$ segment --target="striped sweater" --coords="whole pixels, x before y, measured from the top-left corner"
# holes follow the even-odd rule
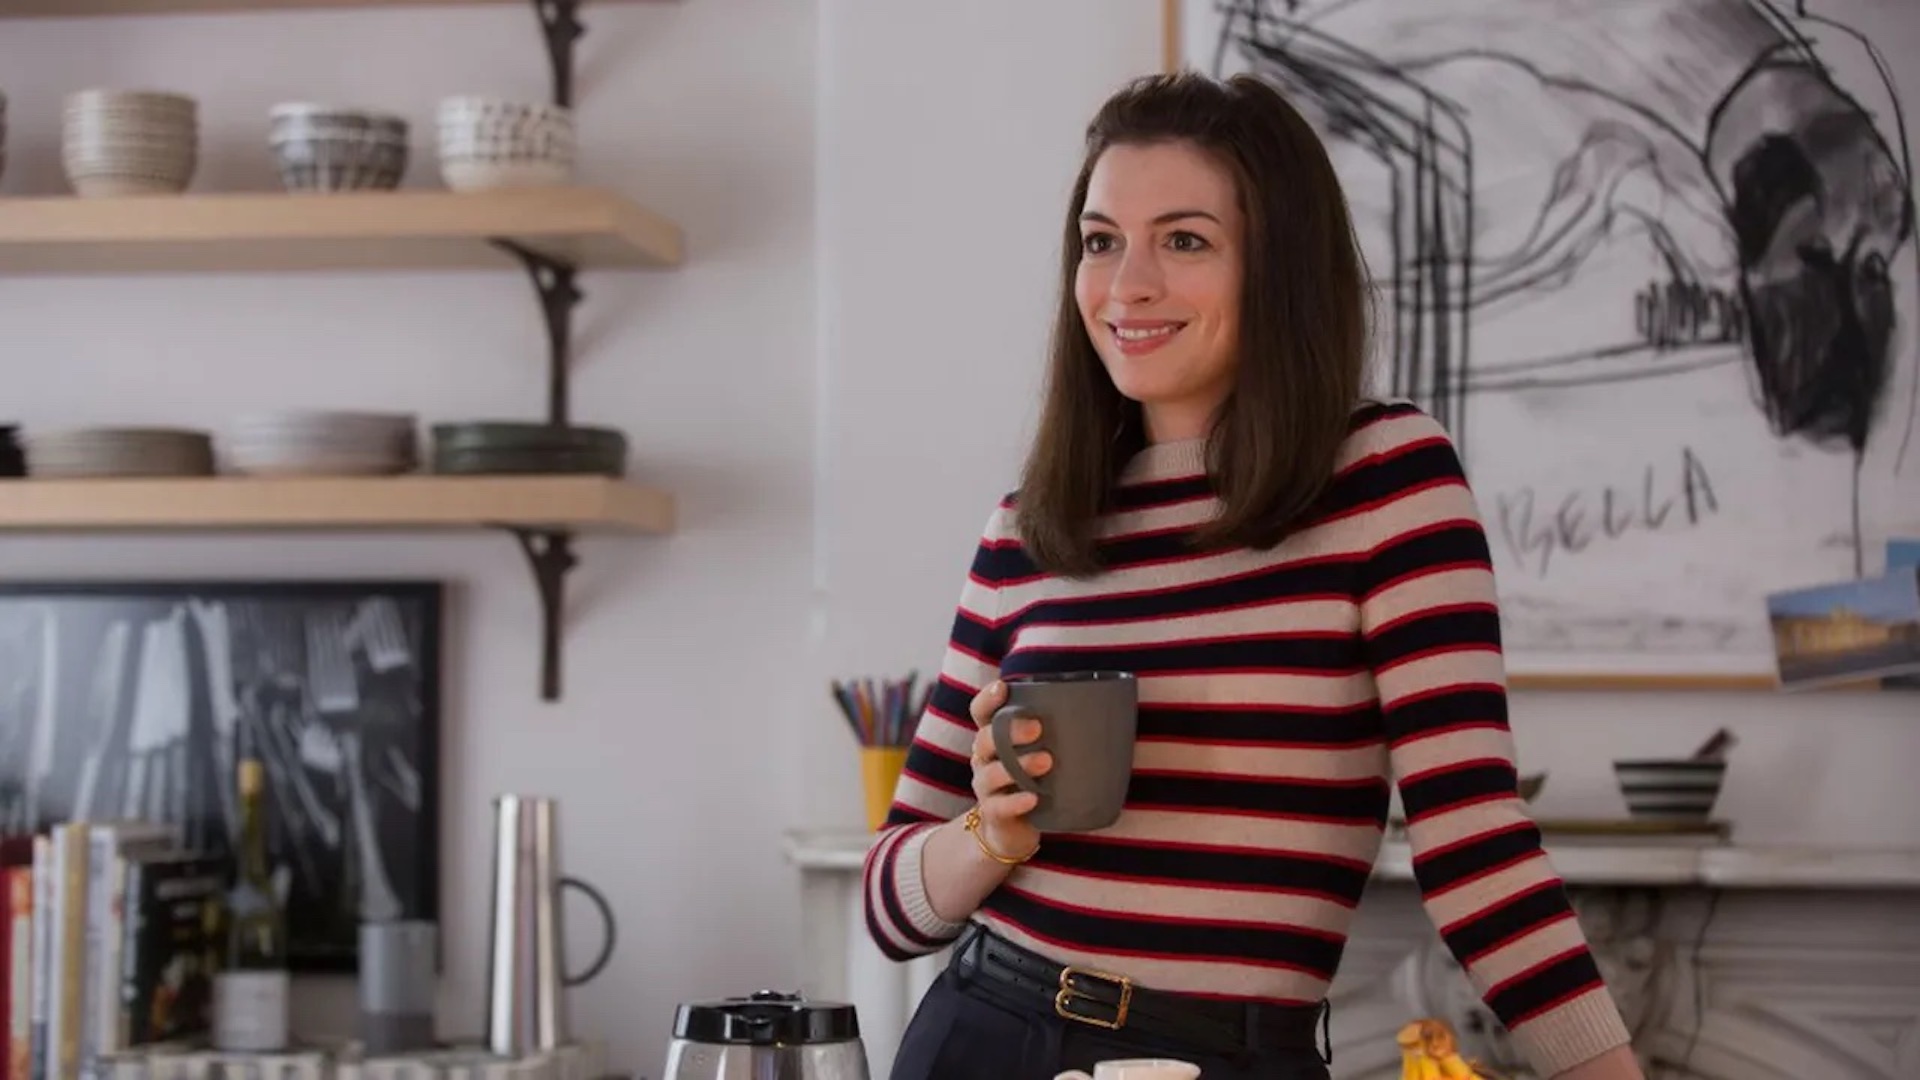
[[[1480,993],[1539,1071],[1550,1076],[1629,1040],[1517,790],[1490,552],[1454,446],[1437,422],[1407,403],[1369,403],[1357,411],[1333,481],[1311,522],[1273,549],[1190,550],[1184,538],[1218,509],[1205,480],[1204,439],[1151,445],[1129,462],[1099,534],[1109,570],[1078,582],[1038,571],[1020,546],[1009,498],[990,517],[962,593],[939,680],[917,730],[889,819],[866,856],[864,899],[869,933],[896,960],[937,951],[963,930],[933,913],[922,889],[920,855],[928,830],[971,806],[969,699],[996,675],[1103,668],[1135,671],[1141,700],[1133,777],[1121,819],[1098,833],[1053,835],[986,900],[973,919],[1060,962],[1129,974],[1145,986],[1217,997],[1298,1003],[1325,997],[1385,830],[1392,782],[1398,782],[1424,908]]]

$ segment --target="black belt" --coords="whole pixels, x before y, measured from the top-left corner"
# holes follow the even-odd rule
[[[963,980],[985,984],[1023,1007],[1040,1009],[1071,1021],[1113,1031],[1123,1030],[1232,1056],[1250,1053],[1308,1051],[1330,1063],[1331,1038],[1322,1043],[1330,1016],[1328,1002],[1296,1006],[1217,1000],[1143,988],[1124,976],[1061,965],[973,923],[955,944],[952,963]]]

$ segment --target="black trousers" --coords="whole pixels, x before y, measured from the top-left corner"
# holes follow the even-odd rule
[[[1202,1080],[1328,1080],[1330,1074],[1319,1053],[1307,1050],[1224,1057],[1212,1051],[1198,1052],[1169,1040],[1098,1028],[1067,1019],[1028,1003],[1012,1001],[984,979],[970,978],[951,963],[930,988],[905,1032],[890,1075],[891,1080],[1051,1080],[1060,1070],[1079,1069],[1091,1073],[1097,1061],[1157,1057],[1183,1060],[1200,1066]]]

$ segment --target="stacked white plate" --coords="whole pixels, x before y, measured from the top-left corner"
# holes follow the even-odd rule
[[[569,184],[573,178],[576,152],[575,128],[572,111],[556,105],[536,102],[516,102],[476,96],[457,96],[444,99],[438,109],[438,153],[442,179],[451,190],[462,191]]]
[[[237,419],[222,440],[223,461],[228,471],[258,475],[389,475],[414,470],[418,461],[416,418],[408,414],[313,410],[293,410],[254,414]]]
[[[198,476],[213,474],[212,438],[207,432],[183,429],[127,427],[90,427],[56,431],[28,432],[20,437],[30,477],[65,478]]]
[[[62,160],[67,179],[77,194],[90,197],[179,193],[187,189],[197,167],[197,105],[193,98],[171,93],[90,89],[68,95],[63,114]]]

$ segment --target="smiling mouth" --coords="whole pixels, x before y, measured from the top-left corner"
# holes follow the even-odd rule
[[[1170,339],[1186,325],[1181,321],[1147,326],[1124,326],[1108,323],[1108,329],[1123,352],[1136,353],[1150,351]]]

